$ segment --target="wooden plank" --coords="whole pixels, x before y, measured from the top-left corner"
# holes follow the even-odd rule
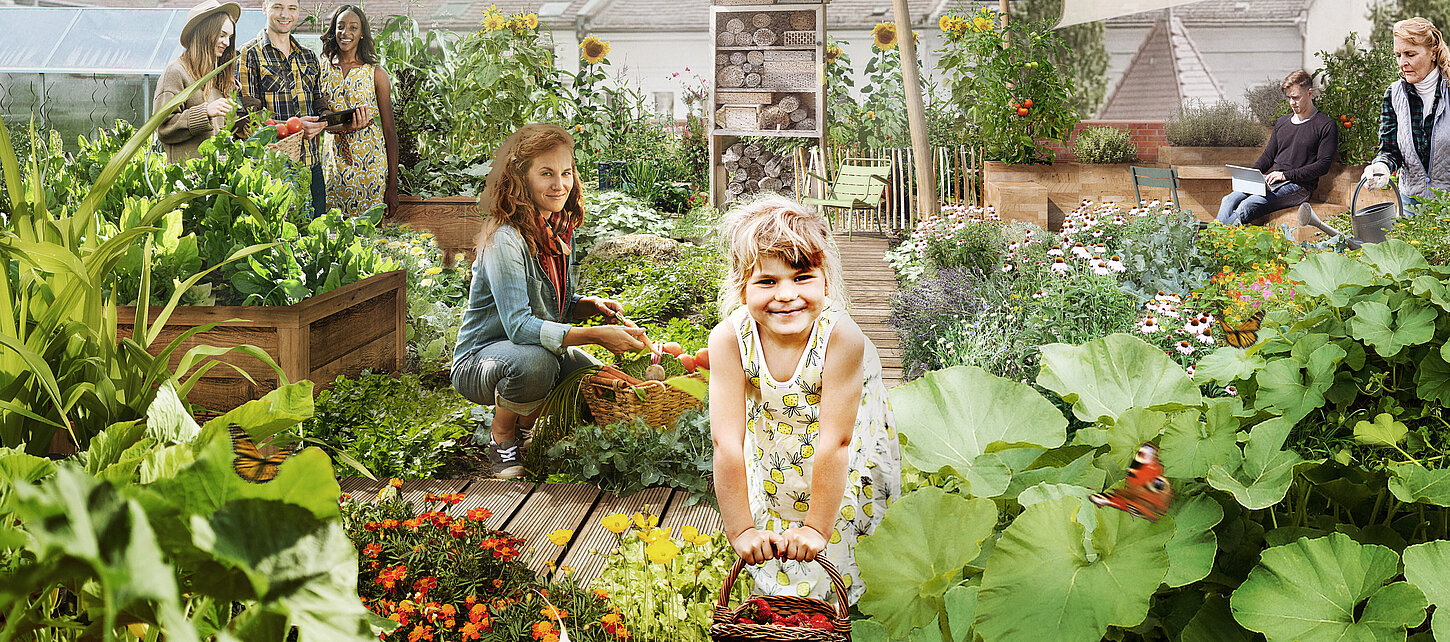
[[[311,353],[306,352],[308,369],[317,370],[383,337],[392,339],[391,334],[395,329],[392,324],[376,322],[380,319],[391,317],[395,311],[394,290],[384,295],[370,298],[311,323],[306,330],[307,340],[305,346]]]
[[[442,509],[446,506],[440,502],[426,502],[426,494],[442,495],[461,492],[469,484],[469,480],[441,480],[423,479],[404,481],[403,486],[399,489],[401,498],[411,504],[415,510],[420,512],[427,509]]]
[[[658,516],[665,511],[672,492],[670,488],[656,487],[638,492],[630,496],[621,498],[605,493],[576,532],[567,552],[559,563],[561,567],[567,566],[573,569],[575,580],[584,587],[601,573],[606,560],[606,555],[615,548],[616,535],[600,525],[600,518],[617,513],[632,515],[638,512],[647,512]]]
[[[601,491],[592,485],[584,484],[542,484],[537,487],[511,519],[506,522],[502,529],[524,540],[529,545],[523,555],[524,560],[534,572],[538,573],[544,570],[549,562],[557,562],[564,551],[548,540],[546,535],[560,528],[576,531],[576,540],[581,525],[601,495]]]
[[[492,514],[485,522],[485,527],[491,529],[500,529],[502,525],[513,519],[519,509],[533,492],[537,485],[531,482],[489,479],[475,481],[467,487],[463,501],[449,508],[448,513],[456,517],[462,517],[475,508],[484,508]]]
[[[380,296],[384,296],[390,291],[399,290],[405,287],[406,277],[402,269],[379,274],[368,278],[308,299],[296,305],[301,323],[309,324],[321,318],[335,314],[360,303]]]
[[[338,480],[342,492],[351,494],[355,500],[371,503],[376,501],[378,491],[389,481],[385,479],[373,479],[360,476],[356,477],[349,477]]]
[[[685,506],[686,494],[677,490],[672,497],[668,510],[661,520],[661,526],[670,530],[672,535],[681,538],[683,525],[692,525],[702,534],[710,535],[722,529],[723,525],[718,510],[702,498],[692,505]]]

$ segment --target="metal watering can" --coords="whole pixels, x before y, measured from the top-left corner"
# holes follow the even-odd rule
[[[1356,209],[1357,199],[1360,190],[1368,179],[1361,179],[1355,189],[1350,203],[1352,235],[1345,240],[1351,249],[1357,249],[1365,243],[1379,243],[1386,240],[1386,234],[1392,229],[1395,219],[1403,215],[1403,207],[1402,198],[1397,188],[1394,188],[1395,202],[1374,204],[1362,209]],[[1309,225],[1319,229],[1332,236],[1339,237],[1341,233],[1318,218],[1309,207],[1300,206],[1298,222],[1299,226]],[[1286,222],[1284,228],[1286,237],[1292,238],[1291,229]]]

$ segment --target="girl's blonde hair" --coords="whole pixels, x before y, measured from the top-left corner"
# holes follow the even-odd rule
[[[733,309],[743,304],[746,285],[751,275],[764,257],[776,257],[797,269],[821,268],[824,276],[827,295],[842,305],[850,305],[843,277],[838,249],[832,240],[826,221],[797,202],[772,193],[739,205],[725,214],[720,224],[719,237],[728,260],[728,269],[720,291],[719,309],[722,318],[727,317]]]
[[[1433,63],[1438,67],[1443,78],[1450,80],[1450,48],[1439,29],[1430,21],[1422,17],[1415,17],[1394,23],[1393,36],[1406,41],[1413,46],[1427,47],[1431,54]]]

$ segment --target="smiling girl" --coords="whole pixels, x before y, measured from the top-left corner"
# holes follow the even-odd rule
[[[390,77],[380,64],[367,17],[358,6],[343,4],[334,11],[322,36],[322,87],[329,112],[357,108],[352,122],[329,127],[331,145],[324,145],[324,169],[328,204],[348,215],[358,215],[384,204],[391,215],[398,203],[398,146],[393,117]]]
[[[732,547],[749,565],[756,593],[823,598],[831,589],[830,580],[814,559],[823,553],[846,581],[848,600],[854,603],[864,591],[853,556],[858,538],[872,533],[901,489],[900,454],[877,350],[847,313],[840,260],[824,220],[791,200],[768,196],[732,211],[723,222],[721,236],[728,243],[729,271],[721,291],[721,323],[710,334],[709,348],[714,366],[709,383],[715,480],[722,521]]]
[[[1362,175],[1372,187],[1382,188],[1387,185],[1390,173],[1400,171],[1399,190],[1410,200],[1409,207],[1430,196],[1429,188],[1450,191],[1450,48],[1441,32],[1428,20],[1419,17],[1397,22],[1393,27],[1395,57],[1402,80],[1394,82],[1385,92],[1381,112],[1379,153]]]
[[[204,89],[193,93],[182,106],[165,119],[157,131],[157,137],[163,145],[169,161],[176,162],[197,156],[200,143],[220,131],[228,114],[238,106],[229,98],[235,87],[236,48],[234,42],[235,25],[241,11],[240,6],[233,2],[221,3],[216,0],[208,0],[191,8],[179,39],[185,51],[167,66],[160,79],[154,99],[154,108],[158,109],[188,87],[220,66],[227,68],[215,76]]]
[[[523,475],[521,430],[533,425],[545,397],[563,376],[595,361],[573,345],[596,344],[617,353],[643,348],[643,329],[611,325],[578,328],[569,323],[601,315],[612,319],[622,310],[618,301],[574,295],[571,277],[573,232],[583,220],[582,187],[574,166],[573,139],[561,126],[529,123],[507,138],[496,153],[479,203],[485,220],[479,233],[469,298],[454,353],[452,384],[465,397],[482,405],[496,405],[488,454],[494,477],[511,478]]]

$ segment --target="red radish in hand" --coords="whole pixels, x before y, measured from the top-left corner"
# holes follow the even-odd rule
[[[684,354],[683,346],[676,342],[673,341],[665,343],[660,347],[661,351],[672,355],[678,357]]]
[[[697,368],[708,370],[710,370],[708,348],[703,348],[697,352],[694,357],[694,361]]]

